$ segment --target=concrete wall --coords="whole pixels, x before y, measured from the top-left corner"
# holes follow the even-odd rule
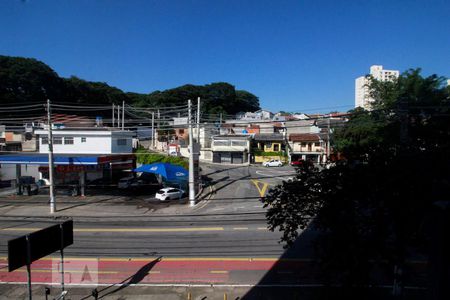
[[[11,180],[16,179],[16,165],[14,164],[0,164],[0,179],[3,180]],[[21,176],[30,176],[35,177],[36,180],[40,179],[40,175],[38,170],[39,166],[35,165],[22,165],[21,168]]]
[[[287,161],[286,157],[282,156],[255,156],[255,163],[260,163],[271,160],[272,159],[277,159],[283,162],[287,162]]]

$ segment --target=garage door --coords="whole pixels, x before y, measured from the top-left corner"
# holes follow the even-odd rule
[[[221,162],[224,163],[231,163],[231,153],[227,152],[223,152],[225,153],[221,153]]]
[[[235,164],[242,164],[243,162],[243,155],[240,151],[239,153],[232,153],[232,163]]]

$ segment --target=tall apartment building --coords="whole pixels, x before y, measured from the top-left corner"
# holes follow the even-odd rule
[[[371,103],[375,100],[370,97],[370,93],[369,89],[367,85],[369,83],[368,76],[361,76],[355,79],[355,107],[362,107],[366,109],[371,109]],[[382,65],[372,65],[370,68],[370,75],[375,79],[382,81],[389,81],[395,79],[393,78],[398,78],[399,74],[399,70],[384,70]]]

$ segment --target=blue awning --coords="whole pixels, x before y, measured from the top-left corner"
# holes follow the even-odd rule
[[[154,163],[152,164],[147,164],[133,170],[133,171],[138,172],[146,172],[151,173],[158,174],[164,177],[169,181],[176,180],[187,180],[188,175],[188,171],[184,168],[180,166],[167,163]]]
[[[48,155],[44,154],[38,154],[34,155],[0,155],[0,164],[15,164],[38,165],[48,165]],[[54,165],[98,165],[98,156],[84,156],[54,155]]]

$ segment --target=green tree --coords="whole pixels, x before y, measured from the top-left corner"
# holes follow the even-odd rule
[[[354,110],[345,126],[337,130],[334,137],[335,147],[346,159],[338,162],[336,166],[320,171],[311,167],[300,168],[294,181],[284,183],[271,190],[265,199],[269,226],[272,230],[279,229],[283,232],[282,240],[288,247],[293,244],[300,231],[310,224],[322,233],[315,242],[316,254],[320,260],[324,276],[329,282],[353,286],[372,284],[370,272],[378,264],[386,260],[389,271],[395,266],[404,266],[410,247],[425,252],[424,241],[426,237],[422,229],[428,214],[434,202],[441,199],[450,192],[450,115],[449,90],[443,86],[443,78],[434,75],[427,77],[420,76],[420,70],[409,70],[393,82],[371,81],[370,88],[376,101],[371,112],[360,109]]]
[[[30,103],[43,103],[48,98],[57,103],[65,102],[75,104],[117,104],[121,105],[123,101],[134,106],[153,108],[158,107],[185,106],[188,99],[192,99],[195,105],[197,97],[202,98],[202,113],[209,118],[209,114],[227,114],[232,115],[240,111],[254,111],[259,109],[259,101],[256,96],[246,91],[240,90],[236,91],[233,85],[223,82],[218,82],[205,85],[196,85],[188,84],[163,91],[155,91],[148,94],[134,93],[125,93],[121,90],[106,83],[86,81],[75,76],[68,78],[61,78],[48,66],[41,62],[34,59],[4,56],[0,56],[0,103],[4,105]],[[97,111],[84,114],[109,116],[111,112],[105,111]]]

